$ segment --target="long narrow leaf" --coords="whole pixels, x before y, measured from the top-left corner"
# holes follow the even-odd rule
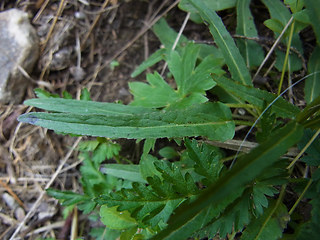
[[[315,33],[317,40],[318,45],[320,45],[320,24],[319,26],[320,18],[320,10],[319,8],[320,4],[320,0],[304,0],[307,11],[308,15],[309,13],[309,17],[311,20],[311,24]]]
[[[305,86],[304,90],[305,94],[305,99],[308,104],[310,103],[319,96],[320,96],[320,73],[317,73],[316,72],[320,71],[320,46],[317,46],[314,50],[310,58],[308,65],[308,73],[310,74],[315,73],[311,76],[307,78],[305,82]]]
[[[44,99],[34,99],[26,100],[23,104],[36,107],[44,110],[56,112],[77,114],[86,115],[96,114],[110,116],[108,115],[113,115],[117,114],[118,115],[129,116],[135,114],[156,112],[153,110],[142,107],[130,106],[121,104],[102,102],[86,101],[80,100],[82,101],[72,99],[50,98]]]
[[[276,95],[263,90],[258,89],[250,86],[245,86],[240,84],[225,77],[214,77],[215,82],[226,91],[233,96],[237,98],[247,102],[261,109],[262,111],[265,106],[265,103],[271,103],[276,97]],[[279,98],[272,106],[273,111],[280,117],[289,118],[294,118],[299,111],[297,107],[288,102],[282,98]]]
[[[237,34],[247,37],[258,37],[258,35],[249,6],[251,1],[252,0],[237,0],[237,26],[236,30]],[[241,53],[245,60],[248,69],[253,66],[259,66],[263,60],[264,56],[263,50],[261,46],[256,42],[252,40],[242,39],[238,39],[237,43]]]
[[[201,1],[193,0],[188,0],[199,12],[202,18],[206,21],[209,26],[210,31],[213,36],[216,43],[220,49],[233,78],[238,81],[245,85],[252,85],[251,78],[249,72],[241,55],[238,48],[236,46],[234,41],[229,33],[226,29],[222,21],[219,16]]]
[[[168,227],[153,238],[154,239],[164,239],[173,234],[201,212],[212,204],[216,205],[222,202],[226,198],[260,174],[266,167],[270,166],[279,159],[279,157],[285,153],[287,149],[299,141],[303,133],[303,127],[295,122],[291,122],[281,129],[280,129],[263,144],[259,146],[246,155],[239,159],[235,166],[216,182],[212,185],[195,201],[190,204],[179,209],[168,222]]]
[[[155,111],[150,113],[129,115],[119,114],[102,115],[98,112],[90,114],[58,113],[30,113],[22,115],[18,119],[19,121],[40,126],[60,132],[67,133],[114,138],[153,138],[174,137],[197,136],[205,136],[211,139],[224,141],[233,137],[234,133],[234,124],[231,118],[231,113],[228,107],[221,103],[207,103],[192,106],[183,110],[167,111]],[[131,112],[129,107],[127,112]]]
[[[140,172],[140,168],[139,165],[135,165],[113,164],[106,164],[99,170],[102,172],[106,174],[134,182],[147,183],[147,182],[142,176]]]

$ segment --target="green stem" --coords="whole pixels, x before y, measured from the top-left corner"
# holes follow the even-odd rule
[[[310,179],[307,184],[303,191],[297,200],[292,207],[289,212],[289,215],[291,215],[294,211],[297,206],[300,202],[304,196],[306,192],[309,188],[311,186],[312,180],[313,179]]]
[[[299,159],[302,155],[308,148],[317,137],[320,133],[320,129],[318,129],[318,130],[312,137],[305,146],[300,152],[294,159],[287,168],[288,169],[292,168],[292,167]]]
[[[247,108],[255,109],[255,106],[254,106],[250,104],[234,103],[226,103],[228,104],[224,104],[231,108],[242,108],[249,109]]]
[[[242,125],[251,126],[254,124],[252,122],[248,121],[238,120],[234,120],[235,124],[238,125]]]
[[[295,21],[293,20],[291,27],[290,32],[287,48],[285,58],[283,65],[280,81],[278,91],[278,95],[282,94],[281,93],[282,86],[288,62],[289,55],[290,51],[290,48],[292,40],[293,33],[294,29]]]

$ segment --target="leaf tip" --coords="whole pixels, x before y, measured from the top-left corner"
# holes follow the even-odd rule
[[[19,116],[17,119],[19,122],[28,123],[34,125],[35,125],[38,120],[39,120],[38,117],[35,116],[35,115],[28,113],[29,114],[24,114]]]

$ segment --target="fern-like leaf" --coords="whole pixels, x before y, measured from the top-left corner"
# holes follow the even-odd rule
[[[204,184],[207,185],[212,183],[217,180],[224,165],[219,161],[222,156],[220,152],[215,148],[204,143],[199,145],[196,140],[191,141],[187,138],[185,143],[188,155],[193,162],[195,163],[194,168],[195,172],[205,178]]]
[[[130,212],[132,217],[136,219],[142,227],[148,225],[156,227],[160,224],[165,224],[178,205],[185,201],[189,198],[198,193],[198,188],[189,173],[182,174],[179,169],[175,164],[164,161],[158,161],[154,163],[156,168],[161,174],[163,181],[158,176],[154,175],[153,177],[147,177],[148,186],[142,183],[132,183],[132,189],[123,189],[120,191],[109,193],[97,198],[97,202],[101,205],[105,204],[109,207],[118,206],[117,210],[122,212],[126,210]]]

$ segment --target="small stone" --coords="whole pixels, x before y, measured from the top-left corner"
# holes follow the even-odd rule
[[[29,74],[32,70],[38,58],[39,52],[39,41],[35,30],[30,23],[28,18],[28,14],[18,9],[11,9],[7,11],[0,12],[0,103],[6,103],[10,102],[15,103],[20,103],[23,99],[28,82],[27,78],[22,74],[21,68]]]
[[[25,217],[25,212],[23,208],[19,207],[17,207],[14,212],[15,217],[20,223]]]
[[[85,72],[83,69],[83,68],[77,66],[73,66],[72,68],[71,66],[69,70],[71,74],[75,80],[76,81],[82,81],[84,78],[86,73]]]
[[[11,210],[14,210],[18,205],[15,201],[15,200],[12,196],[5,192],[4,194],[3,192],[2,198],[3,200]]]

